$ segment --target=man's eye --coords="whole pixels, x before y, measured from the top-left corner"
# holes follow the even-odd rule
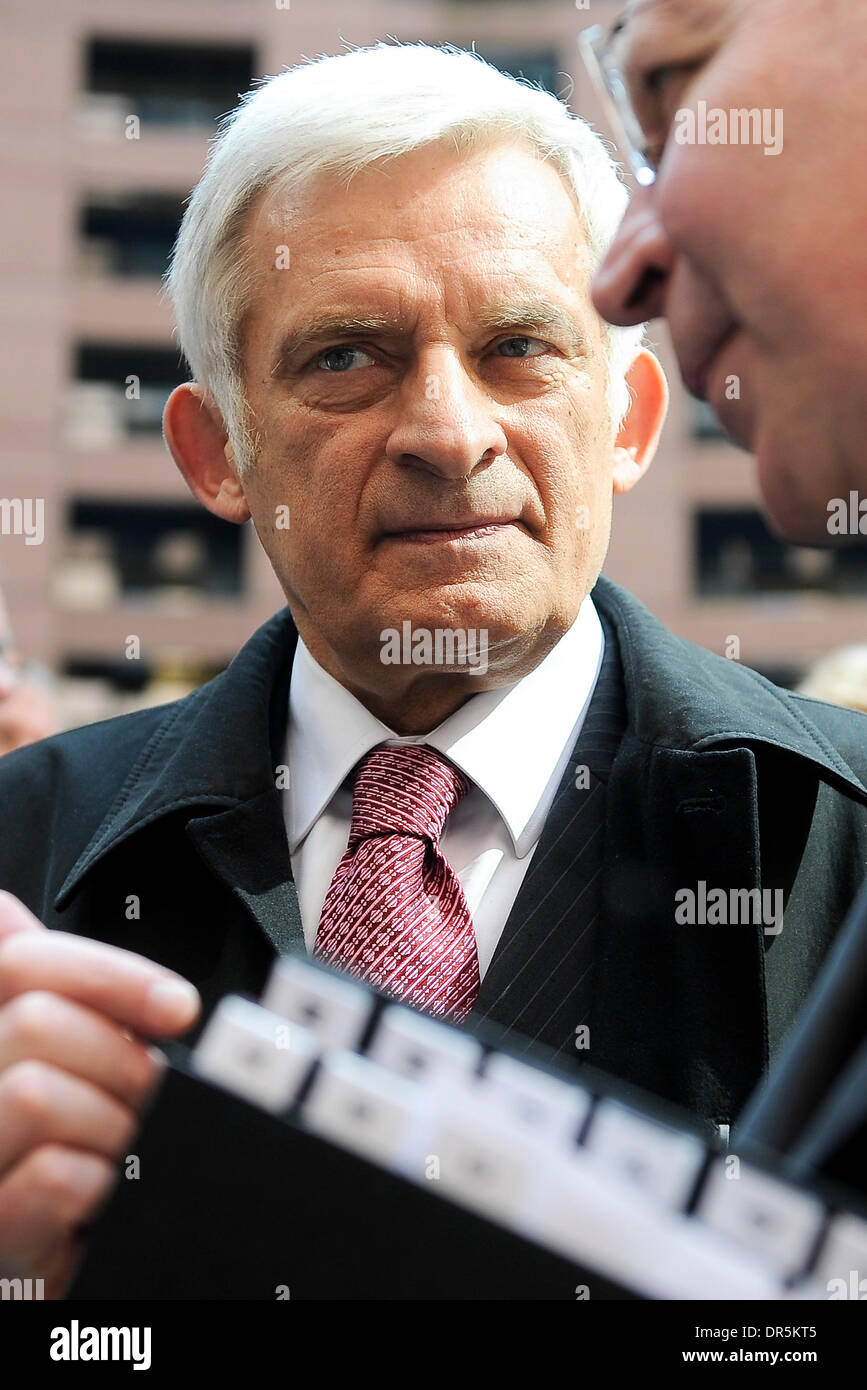
[[[312,359],[310,365],[331,374],[346,374],[358,366],[363,366],[367,363],[356,361],[359,357],[366,358],[368,363],[374,361],[372,355],[364,349],[350,344],[332,346],[323,350]],[[521,359],[538,356],[550,351],[550,345],[538,339],[524,335],[517,335],[500,341],[495,350],[505,349],[504,356]]]
[[[670,64],[658,66],[649,70],[644,77],[644,84],[648,91],[656,95],[661,95],[668,83],[678,70],[677,66]]]
[[[549,345],[541,340],[527,336],[514,336],[503,340],[497,345],[497,349],[516,347],[516,351],[508,351],[504,355],[508,357],[524,358],[541,355],[549,350]],[[532,352],[528,350],[530,344],[537,344],[539,352]]]
[[[667,136],[679,102],[684,98],[692,76],[701,66],[701,62],[690,62],[661,64],[646,71],[641,78],[640,85],[634,96],[634,108],[645,139],[644,155],[653,168],[658,168],[666,145]]]
[[[371,355],[363,349],[352,345],[345,344],[327,348],[318,354],[311,362],[311,366],[320,366],[324,370],[333,374],[345,374],[350,368],[350,359],[359,355],[367,357],[369,361],[373,361]],[[330,361],[331,365],[326,365]]]
[[[660,113],[670,112],[675,100],[680,100],[697,72],[705,65],[702,59],[688,60],[659,65],[648,70],[642,80],[644,90],[648,94]]]

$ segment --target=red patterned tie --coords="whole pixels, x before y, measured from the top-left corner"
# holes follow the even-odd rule
[[[427,1013],[463,1021],[473,1006],[479,987],[479,969],[474,930],[466,898],[454,871],[437,847],[446,819],[471,786],[463,774],[437,752],[423,745],[379,746],[361,761],[355,784],[348,846],[327,892],[318,927],[314,955]]]

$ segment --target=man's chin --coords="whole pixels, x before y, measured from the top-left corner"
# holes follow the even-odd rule
[[[474,595],[472,600],[464,602],[417,604],[409,611],[402,604],[399,612],[392,612],[376,631],[381,660],[387,664],[426,667],[443,675],[463,674],[472,669],[477,676],[490,670],[508,673],[515,664],[523,670],[529,653],[538,643],[545,623],[536,609],[527,610],[516,595],[510,608],[500,603],[484,603],[481,595]]]
[[[713,401],[712,406],[730,442],[754,456],[763,513],[770,528],[780,539],[792,544],[829,547],[846,540],[828,533],[828,498],[817,493],[816,480],[822,475],[817,450],[809,447],[807,434],[793,439],[791,429],[784,431],[774,428],[758,410],[755,400],[747,393],[739,399]]]
[[[851,537],[834,535],[829,528],[829,498],[824,494],[818,481],[822,476],[819,458],[814,458],[815,469],[810,469],[810,462],[791,440],[766,437],[757,439],[755,448],[758,486],[761,493],[764,514],[772,531],[781,539],[792,544],[819,547],[827,547],[851,542]]]
[[[745,388],[742,377],[725,377],[719,379],[717,390],[708,390],[708,402],[730,441],[747,452],[754,452],[758,413],[752,396]],[[711,388],[718,384],[712,379]],[[735,390],[738,394],[732,395]]]

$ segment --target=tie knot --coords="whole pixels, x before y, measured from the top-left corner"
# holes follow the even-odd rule
[[[377,747],[361,761],[354,788],[349,847],[353,848],[364,837],[389,833],[424,836],[437,844],[448,816],[469,789],[470,783],[461,771],[433,749],[422,745],[399,745]]]

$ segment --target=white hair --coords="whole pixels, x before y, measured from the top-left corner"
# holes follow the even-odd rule
[[[595,269],[611,242],[628,201],[627,191],[601,138],[552,94],[500,71],[478,55],[451,46],[381,42],[372,46],[310,60],[256,85],[222,123],[204,171],[188,202],[165,283],[174,308],[179,340],[194,377],[216,403],[224,419],[239,475],[253,466],[257,445],[245,396],[239,338],[250,287],[250,271],[240,250],[245,217],[254,199],[277,179],[289,195],[299,194],[310,180],[325,172],[348,184],[354,173],[377,161],[394,159],[429,144],[450,141],[458,152],[486,139],[526,140],[557,169],[573,196]],[[619,426],[631,403],[624,377],[641,345],[644,326],[617,328],[606,326],[609,407],[613,426]]]

